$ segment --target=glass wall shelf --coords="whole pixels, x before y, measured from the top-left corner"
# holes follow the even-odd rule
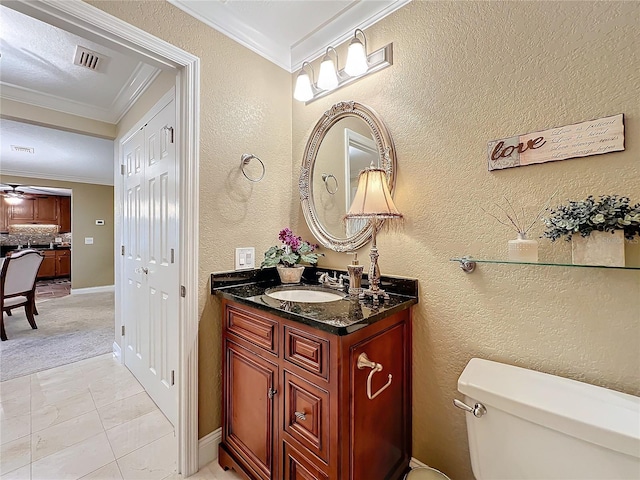
[[[477,263],[500,264],[547,266],[575,267],[580,268],[594,268],[607,269],[630,270],[640,270],[640,266],[614,266],[592,265],[579,265],[568,263],[535,262],[528,262],[492,259],[480,259],[464,256],[466,257],[461,257],[451,258],[450,261],[455,262],[459,262],[461,269],[466,273],[470,273],[474,271]]]

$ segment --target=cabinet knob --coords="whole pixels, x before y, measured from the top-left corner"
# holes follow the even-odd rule
[[[293,413],[299,420],[306,420],[306,414],[303,412],[299,412],[297,411]]]
[[[273,389],[274,388],[269,388],[268,393],[268,397],[269,399],[273,399],[275,395],[276,393],[277,395],[277,390]]]

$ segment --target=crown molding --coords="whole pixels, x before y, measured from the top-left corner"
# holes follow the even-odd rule
[[[206,7],[209,15],[205,16],[202,12],[196,10],[186,3],[180,0],[166,0],[172,5],[214,29],[289,72],[291,72],[291,64],[289,51],[267,36],[249,26],[230,13],[225,6],[225,2],[200,2],[202,7]]]
[[[2,169],[2,175],[7,176],[12,176],[34,178],[48,180],[65,181],[78,183],[82,183],[102,185],[113,186],[114,184],[113,178],[109,179],[77,176],[62,175],[34,172]]]
[[[161,72],[158,68],[140,62],[116,97],[108,108],[100,107],[71,99],[34,90],[17,85],[5,83],[0,83],[0,97],[19,102],[95,120],[113,124],[118,123],[121,119]]]
[[[410,0],[387,0],[371,2],[363,1],[356,3],[333,21],[325,25],[313,32],[304,39],[291,47],[291,72],[299,71],[304,61],[312,61],[324,55],[328,46],[337,46],[352,38],[357,27],[363,31],[412,1]],[[385,4],[384,8],[380,8],[380,4]]]

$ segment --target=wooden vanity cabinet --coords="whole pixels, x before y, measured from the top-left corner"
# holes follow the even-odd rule
[[[336,335],[241,304],[224,299],[223,352],[223,412],[222,439],[219,449],[219,463],[224,469],[233,468],[244,478],[255,480],[365,480],[401,479],[408,469],[411,451],[411,310],[407,309],[344,336]],[[372,361],[381,364],[384,370],[373,374],[371,389],[373,395],[386,385],[391,374],[391,384],[372,400],[367,397],[367,381],[372,368],[357,369],[357,361],[362,352]]]

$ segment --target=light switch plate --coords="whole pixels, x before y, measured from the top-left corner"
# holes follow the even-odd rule
[[[96,225],[99,226],[103,226],[105,225],[105,221],[102,219],[97,219],[95,222]]]
[[[91,245],[95,242],[94,241],[93,237],[85,237],[84,241],[85,245]]]
[[[242,270],[251,269],[255,268],[255,247],[242,247],[236,248],[235,255],[235,270]]]

